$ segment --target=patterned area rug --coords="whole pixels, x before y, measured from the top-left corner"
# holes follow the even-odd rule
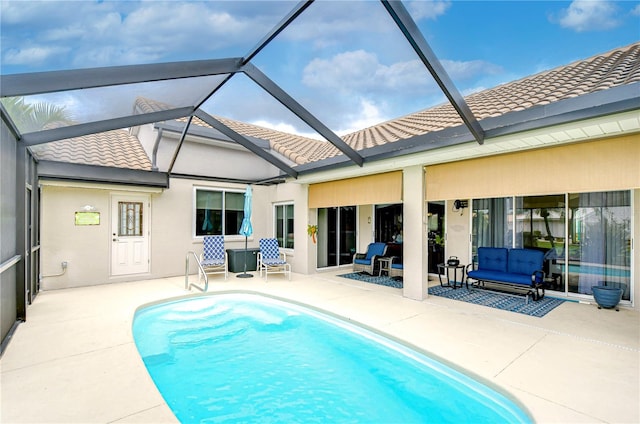
[[[524,296],[515,297],[484,291],[480,289],[470,290],[463,288],[454,289],[449,287],[437,286],[429,287],[428,294],[447,298],[490,307],[537,317],[542,317],[565,301],[545,296],[541,301],[535,301],[530,299],[526,304]]]
[[[338,275],[340,277],[381,285],[390,287],[399,288],[403,288],[403,284],[402,280],[396,279],[386,276],[372,276],[368,274],[364,273],[350,273],[346,274]]]

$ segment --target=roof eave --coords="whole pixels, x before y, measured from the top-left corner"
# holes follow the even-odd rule
[[[91,165],[60,162],[45,160],[40,160],[37,167],[38,177],[41,178],[91,183],[104,183],[134,186],[165,188],[169,188],[169,179],[167,173],[163,172],[129,169]]]

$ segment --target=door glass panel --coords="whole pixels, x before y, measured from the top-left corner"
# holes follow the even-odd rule
[[[355,252],[356,240],[356,233],[355,229],[356,225],[356,206],[340,207],[340,232],[339,236],[340,240],[340,253],[339,257],[340,265],[348,264],[352,263]]]
[[[513,244],[513,197],[506,198],[497,198],[475,199],[472,203],[472,257],[476,260],[478,247],[505,247],[510,248]]]
[[[548,287],[552,289],[563,290],[560,276],[562,272],[561,266],[564,261],[566,241],[565,227],[565,194],[558,195],[517,197],[515,246],[515,247],[542,250],[545,254],[543,270],[548,277],[555,274],[556,278]]]
[[[428,272],[434,274],[438,273],[437,265],[444,262],[444,252],[445,246],[444,231],[445,209],[445,204],[443,200],[442,202],[428,202]]]
[[[375,205],[375,242],[396,242],[396,240],[401,243],[402,237],[402,228],[403,204],[388,204],[386,205]]]
[[[570,239],[568,271],[568,289],[570,293],[592,294],[592,286],[601,285],[623,288],[623,300],[630,300],[631,226],[631,198],[629,190],[628,191],[569,194],[569,223]]]
[[[143,204],[140,202],[119,202],[118,204],[119,216],[118,235],[122,237],[131,236],[142,236],[142,222]]]

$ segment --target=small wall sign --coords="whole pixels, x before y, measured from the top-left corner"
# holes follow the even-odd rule
[[[78,226],[96,225],[100,225],[100,212],[86,212],[75,212],[75,225]]]

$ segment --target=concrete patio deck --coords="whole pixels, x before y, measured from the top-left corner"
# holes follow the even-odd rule
[[[231,273],[227,281],[212,275],[209,292],[240,290],[259,292],[304,303],[366,325],[408,343],[488,381],[517,399],[537,422],[588,423],[638,423],[640,418],[640,314],[635,310],[598,310],[596,306],[566,302],[541,319],[432,296],[421,302],[402,297],[401,290],[343,279],[337,275],[348,270],[306,276],[293,274],[291,282],[280,276],[271,276],[267,284],[262,278],[238,279]],[[0,361],[0,422],[5,423],[169,423],[177,421],[152,382],[136,349],[131,332],[132,320],[136,308],[147,303],[186,295],[183,277],[170,278],[41,292],[27,311],[27,321],[19,326]]]

